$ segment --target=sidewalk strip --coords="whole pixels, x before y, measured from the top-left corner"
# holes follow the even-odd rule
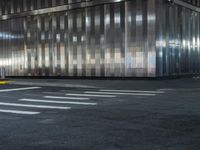
[[[115,92],[117,93],[113,92],[95,92],[87,91],[84,93],[89,94],[105,94],[118,95],[127,95],[140,96],[154,96],[157,94],[151,94],[143,93],[145,94],[141,93],[123,93]]]
[[[52,109],[64,109],[62,110],[66,109],[70,109],[70,107],[65,107],[53,106],[39,105],[30,105],[26,104],[12,103],[6,103],[0,102],[0,105],[6,106],[10,106],[23,107],[37,108]]]
[[[119,92],[132,93],[143,93],[156,94],[161,94],[166,92],[162,91],[149,91],[135,90],[100,90],[98,91],[105,92]]]
[[[34,102],[49,103],[64,104],[70,104],[85,105],[97,105],[97,103],[92,103],[78,102],[64,101],[54,101],[46,100],[32,99],[19,99],[19,101]]]
[[[44,96],[44,98],[55,99],[63,99],[76,100],[91,100],[88,98],[74,97],[65,97],[51,96]]]
[[[40,112],[24,111],[14,110],[8,110],[0,109],[0,112],[5,113],[19,114],[26,115],[33,115],[40,114]]]
[[[9,81],[0,81],[0,85],[10,84],[9,83],[11,82]]]
[[[104,97],[113,98],[117,96],[112,95],[100,95],[86,94],[74,94],[70,93],[65,95],[72,96],[76,96],[89,97]]]
[[[5,92],[18,91],[29,90],[38,89],[42,87],[28,87],[26,88],[22,88],[8,89],[4,89],[0,90],[0,92]]]

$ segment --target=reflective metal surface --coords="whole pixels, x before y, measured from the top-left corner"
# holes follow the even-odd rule
[[[124,1],[129,1],[127,0],[3,0],[1,1],[0,2],[0,20],[5,20],[14,18],[27,16],[34,15],[39,15],[49,13],[51,13],[76,9],[87,7],[91,7],[93,6],[106,4],[123,2]]]
[[[192,10],[200,13],[200,1],[198,0],[189,0],[191,1],[183,0],[174,0],[173,2],[176,4],[184,7]]]
[[[77,4],[70,4],[73,0],[65,1],[60,0],[62,6],[58,6],[57,0],[42,0],[45,4],[37,5],[32,5],[36,2],[31,2],[18,9],[14,8],[19,5],[13,5],[13,10],[4,10],[0,18],[5,19],[0,21],[0,68],[5,67],[7,76],[60,76],[119,77],[148,77],[176,75],[191,73],[198,73],[200,69],[200,21],[200,14],[177,5],[169,5],[166,0],[113,0],[109,2],[104,0],[86,1],[77,0]],[[43,8],[51,7],[51,9],[43,9]],[[25,4],[28,0],[23,0]],[[42,9],[36,11],[33,9]],[[80,7],[74,8],[75,5]],[[65,7],[73,8],[69,9]]]
[[[160,76],[178,75],[187,74],[196,74],[200,73],[200,13],[191,10],[180,6],[176,5],[167,6],[166,2],[164,1],[157,0],[156,7],[156,16],[157,20],[156,27],[156,45],[157,63],[156,67],[157,69],[157,75]]]
[[[198,0],[179,0],[177,1],[182,1],[194,6],[200,7],[200,1]],[[178,0],[174,0],[176,1]]]

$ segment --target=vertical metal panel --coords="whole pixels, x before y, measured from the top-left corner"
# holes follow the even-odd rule
[[[38,59],[38,63],[37,61],[38,69],[37,75],[41,76],[42,74],[42,16],[37,16],[36,20],[37,18],[37,39],[35,39],[37,42],[36,47],[37,45],[37,49],[38,53],[37,51]]]
[[[51,44],[52,40],[51,42],[51,20],[49,15],[45,15],[44,18],[44,34],[45,32],[44,40],[45,44],[44,51],[44,55],[45,59],[44,57],[45,61],[44,59],[45,63],[45,74],[46,76],[50,76],[51,72],[51,68],[50,64],[51,60],[50,58]]]
[[[115,76],[124,76],[124,48],[125,50],[124,43],[124,32],[125,34],[124,27],[125,27],[124,25],[125,19],[123,14],[124,10],[124,4],[117,4],[114,9],[115,13],[114,11],[114,48],[115,46],[114,55],[115,59],[114,64],[114,72]]]
[[[2,15],[2,1],[0,1],[0,7],[1,5],[0,10],[0,15]]]
[[[85,20],[86,26],[86,51],[85,49],[86,57],[86,76],[91,76],[91,53],[90,55],[91,51],[91,8],[86,8],[85,12],[86,14],[85,18],[86,22]]]
[[[66,39],[65,30],[65,14],[62,14],[60,17],[60,23],[59,21],[60,27],[60,75],[64,76],[66,71],[66,58],[65,43]]]
[[[91,24],[90,29],[91,27],[90,32],[90,62],[91,72],[91,76],[95,76],[96,74],[96,67],[95,52],[95,9],[94,7],[90,9],[91,13]]]
[[[147,11],[147,44],[148,42],[147,49],[148,53],[147,60],[148,61],[147,64],[147,73],[149,77],[154,77],[156,74],[156,53],[155,49],[156,45],[155,47],[156,41],[155,37],[156,25],[155,27],[156,22],[155,5],[155,0],[149,0],[147,6],[148,6]]]
[[[104,22],[105,34],[105,76],[110,76],[111,74],[111,67],[110,69],[112,61],[111,58],[111,53],[110,44],[111,46],[110,36],[112,35],[111,30],[111,25],[110,27],[111,20],[110,7],[112,6],[108,5],[105,5],[104,10],[105,18]]]
[[[73,27],[74,23],[74,19],[72,18],[74,18],[73,13],[69,11],[68,14],[68,36],[69,40],[68,47],[68,55],[69,59],[68,60],[69,76],[73,76],[74,72],[73,67],[74,69],[74,65],[73,50],[74,50],[73,47],[73,41],[76,42],[76,38],[74,34],[73,33],[73,29],[76,27]]]
[[[95,7],[94,18],[93,17],[94,21],[94,31],[95,29],[94,34],[94,46],[93,48],[95,52],[95,58],[94,56],[95,62],[95,76],[100,76],[100,70],[101,72],[100,65],[100,58],[101,60],[100,53],[100,6],[96,6],[98,7]]]
[[[64,32],[63,30],[64,34],[64,36],[63,43],[65,56],[64,54],[64,61],[66,63],[62,65],[66,66],[64,67],[65,69],[63,70],[63,74],[64,76],[68,76],[69,74],[69,64],[68,66],[69,62],[68,64],[69,60],[69,49],[68,47],[69,43],[69,39],[68,34],[69,36],[68,23],[68,13],[66,12],[62,15],[64,15]]]
[[[77,31],[76,35],[77,39],[77,45],[76,43],[77,47],[77,52],[76,56],[77,62],[77,67],[76,65],[77,69],[77,76],[82,76],[82,60],[83,62],[82,55],[82,26],[83,26],[82,22],[83,24],[82,19],[83,19],[82,16],[82,10],[79,10],[77,15],[76,18],[76,23]]]
[[[45,76],[45,38],[47,38],[45,32],[45,15],[42,15],[40,19],[40,23],[38,24],[40,27],[41,31],[39,35],[40,37],[39,36],[41,46],[40,53],[41,56],[40,57],[41,60],[40,61],[41,72],[40,72],[42,76]]]
[[[81,52],[80,51],[82,62],[81,60],[81,65],[82,75],[80,76],[86,76],[86,12],[83,8],[81,11],[81,23],[82,25],[79,32],[80,32],[80,36],[81,46],[80,50]]]
[[[3,34],[3,29],[2,28],[3,22],[1,22],[0,25],[0,33],[1,31],[0,38],[0,46],[1,44],[0,49],[0,54],[1,52],[0,59],[0,67],[3,67],[3,36],[2,32]]]

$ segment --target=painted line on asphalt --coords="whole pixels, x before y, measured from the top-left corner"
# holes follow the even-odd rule
[[[75,97],[67,97],[53,96],[44,96],[44,98],[53,99],[62,99],[75,100],[91,100],[89,98]]]
[[[24,111],[14,110],[8,110],[0,109],[0,113],[7,113],[16,114],[29,115],[33,115],[40,114],[40,112]]]
[[[95,92],[87,91],[84,93],[89,94],[104,94],[117,95],[127,95],[140,96],[156,96],[156,94],[140,93],[127,93],[113,92]]]
[[[19,101],[34,102],[49,103],[64,104],[68,104],[83,105],[97,105],[97,103],[91,103],[79,102],[65,101],[53,101],[47,100],[33,99],[19,99]]]
[[[43,92],[42,93],[46,94],[50,94],[59,95],[64,94],[66,93],[56,92]]]
[[[107,98],[105,97],[109,98],[113,98],[117,96],[113,95],[101,95],[87,94],[74,94],[70,93],[65,95],[72,96],[76,96],[89,97],[104,97]]]
[[[131,93],[142,93],[155,94],[161,94],[166,92],[162,91],[150,91],[136,90],[100,90],[98,91],[105,92],[118,92]]]
[[[42,87],[27,87],[25,88],[20,88],[8,89],[4,89],[0,90],[0,92],[7,92],[18,91],[31,90],[38,89]]]
[[[26,104],[12,103],[8,103],[0,102],[0,105],[5,106],[11,106],[22,107],[37,108],[52,109],[64,109],[62,110],[67,109],[71,109],[71,107],[64,107],[54,106],[40,105],[32,105]]]
[[[162,88],[164,89],[159,89],[157,90],[165,92],[168,91],[175,91],[177,89],[168,88]]]

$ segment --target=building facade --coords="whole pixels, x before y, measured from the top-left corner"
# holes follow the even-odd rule
[[[38,76],[89,77],[156,77],[180,75],[200,73],[200,24],[199,1],[185,1],[188,5],[197,8],[196,10],[190,9],[177,4],[173,4],[166,0],[1,0],[0,5],[0,68],[5,68],[6,76]]]

